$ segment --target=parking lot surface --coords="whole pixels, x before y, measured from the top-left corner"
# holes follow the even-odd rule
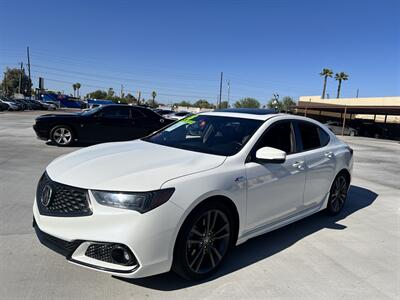
[[[235,249],[215,276],[206,282],[196,283],[185,282],[171,273],[135,280],[124,280],[72,265],[61,256],[41,245],[35,236],[32,226],[32,205],[37,182],[48,163],[58,156],[79,149],[75,147],[59,148],[36,139],[32,126],[37,112],[22,112],[18,113],[0,113],[0,299],[28,298],[33,299],[101,299],[106,298],[131,299],[268,299],[400,299],[400,144],[396,142],[357,137],[343,138],[354,150],[355,161],[352,184],[346,206],[342,214],[336,217],[328,217],[320,213],[273,232],[251,240]]]

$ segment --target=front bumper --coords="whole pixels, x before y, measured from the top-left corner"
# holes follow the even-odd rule
[[[169,271],[172,264],[173,248],[177,234],[178,223],[183,214],[183,210],[170,201],[151,211],[143,214],[133,211],[102,206],[95,201],[90,193],[92,204],[93,214],[85,217],[57,217],[40,215],[35,198],[33,210],[35,231],[42,244],[66,257],[68,261],[85,267],[122,277],[135,278],[153,275]],[[107,262],[89,257],[85,254],[88,246],[93,243],[114,243],[126,246],[133,254],[137,263],[133,265],[127,266]]]
[[[35,124],[32,126],[36,134],[38,139],[45,140],[49,140],[49,134],[48,130],[44,129],[42,129],[36,124]]]

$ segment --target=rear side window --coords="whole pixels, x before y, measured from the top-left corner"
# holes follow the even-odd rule
[[[138,118],[142,118],[146,117],[143,113],[143,112],[137,109],[133,109],[131,110],[132,116],[134,119]]]
[[[303,151],[314,149],[321,147],[319,127],[316,125],[311,123],[305,122],[300,122],[299,121],[298,126],[300,132],[303,149]]]
[[[320,140],[320,146],[323,147],[327,145],[329,143],[330,139],[329,135],[325,132],[322,128],[318,127],[319,136]]]

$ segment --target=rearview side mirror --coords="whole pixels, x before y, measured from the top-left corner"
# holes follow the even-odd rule
[[[281,163],[285,162],[286,158],[286,152],[283,151],[275,148],[269,147],[262,147],[256,151],[256,157],[257,159],[265,162],[274,163]]]

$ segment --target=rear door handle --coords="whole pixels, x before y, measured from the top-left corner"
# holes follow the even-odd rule
[[[332,158],[333,156],[333,152],[329,151],[327,152],[325,152],[325,156],[328,158]]]
[[[291,165],[295,168],[302,169],[303,167],[304,161],[297,161]]]

